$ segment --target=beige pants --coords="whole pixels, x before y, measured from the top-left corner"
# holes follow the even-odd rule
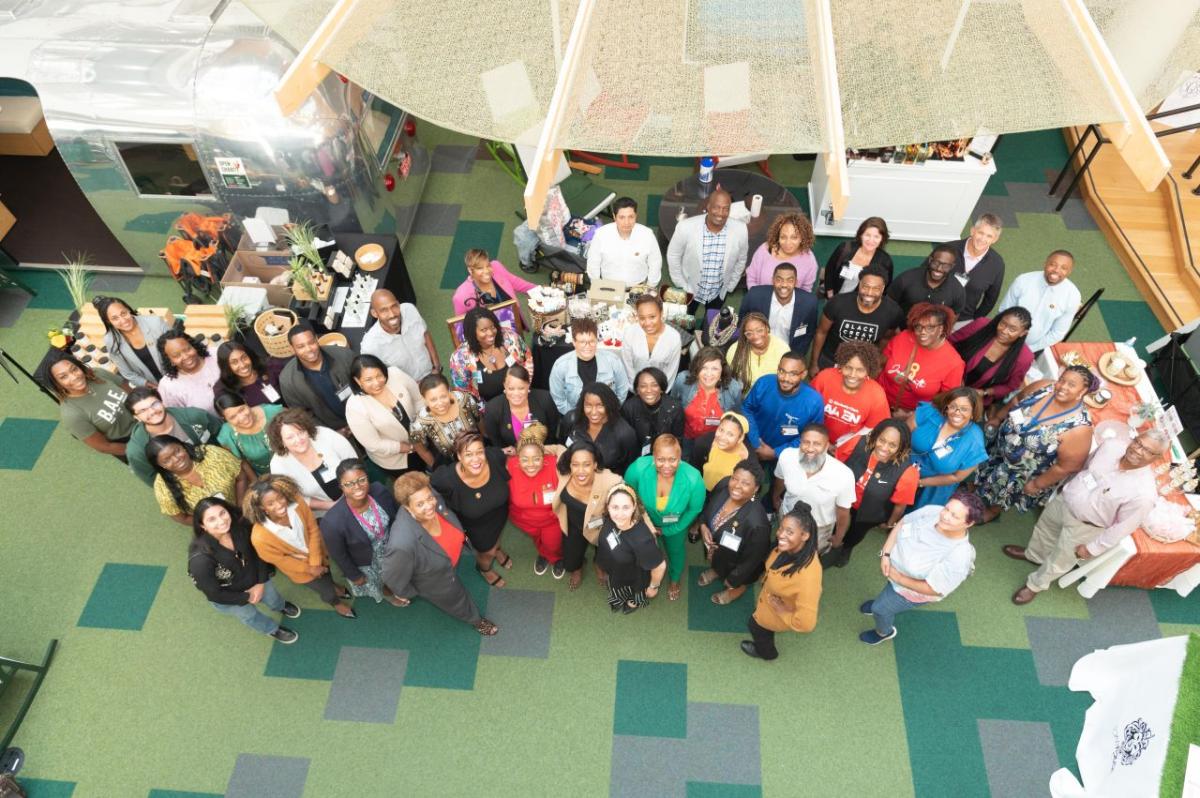
[[[1077,546],[1091,542],[1103,532],[1101,528],[1085,523],[1074,516],[1069,510],[1060,495],[1055,495],[1046,505],[1033,530],[1031,538],[1025,549],[1026,558],[1041,566],[1027,577],[1026,587],[1035,592],[1040,592],[1049,588],[1054,580],[1066,574],[1079,563],[1075,550]]]
[[[817,531],[818,537],[818,554],[825,554],[830,550],[833,531],[837,522],[818,527]]]

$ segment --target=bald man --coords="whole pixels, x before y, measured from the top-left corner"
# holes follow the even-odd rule
[[[395,366],[418,382],[429,373],[441,370],[440,359],[425,323],[415,306],[409,303],[400,303],[390,290],[380,289],[372,293],[370,314],[377,322],[367,330],[362,339],[360,349],[361,353],[374,355],[389,366]]]
[[[694,313],[701,304],[710,309],[723,307],[726,295],[734,289],[745,271],[748,251],[748,234],[746,224],[730,217],[731,198],[728,192],[718,188],[708,198],[705,215],[686,218],[677,225],[668,247],[667,256],[670,276],[674,284],[693,295],[689,311]]]

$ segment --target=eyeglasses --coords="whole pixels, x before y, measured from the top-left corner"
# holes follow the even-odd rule
[[[135,415],[154,410],[163,409],[163,402],[159,400],[154,400],[146,404],[142,405],[134,410]]]
[[[359,487],[368,485],[370,481],[369,477],[364,476],[353,480],[349,480],[341,482],[341,487],[346,488]]]

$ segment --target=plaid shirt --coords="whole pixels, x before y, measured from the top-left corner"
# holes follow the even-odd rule
[[[699,302],[707,302],[716,298],[722,294],[725,265],[725,258],[727,238],[727,229],[723,228],[719,233],[712,233],[706,225],[702,231],[701,272],[698,285],[693,298]]]

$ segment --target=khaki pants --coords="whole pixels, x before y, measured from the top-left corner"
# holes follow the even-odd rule
[[[1079,561],[1075,551],[1077,546],[1089,543],[1103,533],[1102,529],[1079,520],[1069,510],[1060,495],[1055,495],[1046,505],[1033,530],[1031,538],[1025,549],[1026,558],[1041,566],[1027,577],[1026,587],[1035,592],[1040,592],[1049,588],[1054,580],[1068,573]]]
[[[823,554],[829,551],[831,547],[831,542],[836,522],[828,525],[818,527],[817,531],[818,539],[818,554]]]

